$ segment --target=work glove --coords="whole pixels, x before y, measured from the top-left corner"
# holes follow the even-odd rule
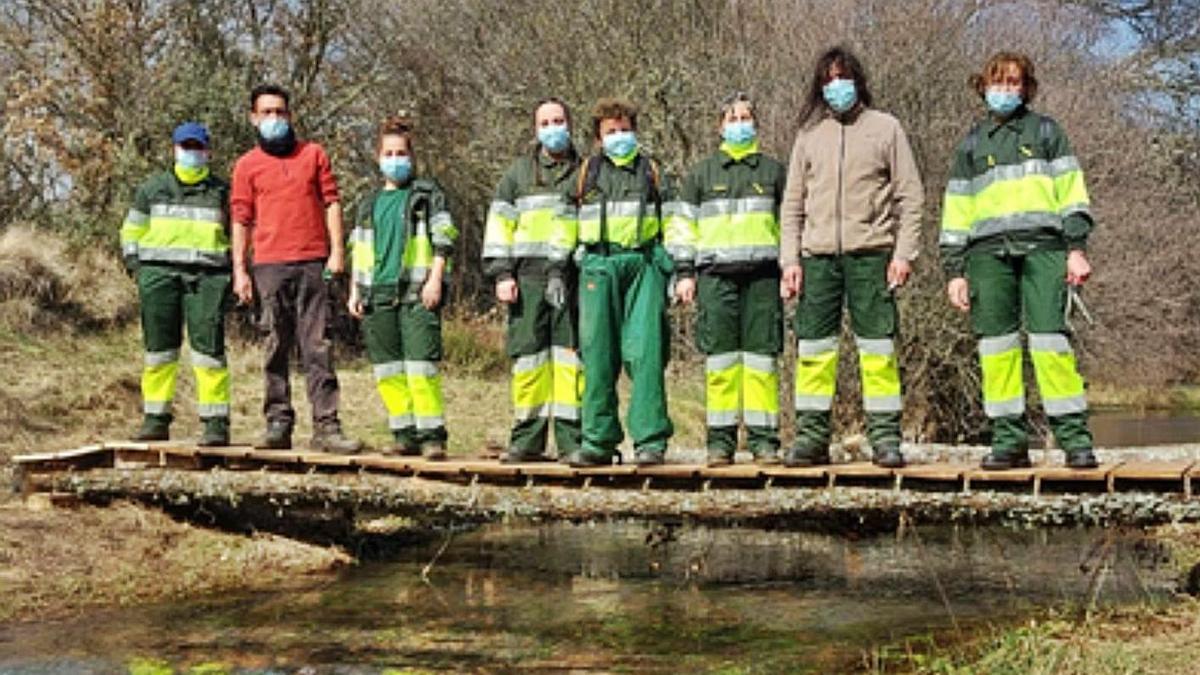
[[[566,295],[567,291],[565,281],[559,276],[551,276],[548,281],[545,291],[545,300],[550,306],[556,310],[560,310],[566,305]]]

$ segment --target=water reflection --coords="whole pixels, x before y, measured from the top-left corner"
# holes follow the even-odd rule
[[[743,666],[758,671],[797,670],[840,671],[852,668],[873,645],[1002,617],[1013,617],[1061,601],[1117,603],[1165,594],[1174,584],[1173,574],[1161,551],[1135,534],[1093,530],[1033,531],[969,528],[939,528],[857,540],[815,534],[617,524],[591,525],[495,526],[409,551],[401,561],[367,565],[347,572],[335,582],[307,590],[102,613],[69,622],[0,628],[0,670],[22,672],[120,671],[135,658],[155,658],[178,668],[208,662],[248,671],[373,672],[402,665],[461,671],[527,669],[673,672]]]

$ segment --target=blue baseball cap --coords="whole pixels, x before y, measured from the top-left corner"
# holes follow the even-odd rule
[[[179,145],[186,141],[196,141],[201,143],[207,148],[210,144],[210,140],[207,128],[203,124],[196,122],[185,122],[176,127],[172,135],[173,144]]]

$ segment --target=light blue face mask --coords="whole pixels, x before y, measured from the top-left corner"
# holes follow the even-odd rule
[[[189,169],[197,169],[202,168],[208,164],[208,157],[206,152],[201,150],[191,150],[180,148],[175,148],[175,160],[176,164]]]
[[[603,139],[603,147],[606,155],[615,160],[626,159],[632,155],[636,151],[638,146],[636,135],[633,131],[621,131],[606,135]]]
[[[755,140],[757,134],[755,126],[752,121],[739,121],[727,123],[723,128],[722,134],[723,140],[733,145],[745,145]]]
[[[857,101],[857,91],[853,80],[841,78],[837,78],[824,85],[822,91],[824,99],[833,111],[838,114],[843,113],[851,109]]]
[[[993,89],[988,89],[985,93],[985,98],[988,109],[997,114],[1003,116],[1008,116],[1018,108],[1022,103],[1022,99],[1019,93],[1007,90]]]
[[[259,123],[258,130],[260,135],[263,139],[268,141],[277,140],[285,137],[290,129],[290,124],[286,118],[275,116],[263,118]]]
[[[570,144],[570,134],[566,125],[550,125],[541,127],[537,131],[537,137],[542,146],[546,148],[549,152],[556,153],[566,150]]]
[[[398,183],[405,183],[411,175],[412,167],[411,157],[407,156],[391,156],[379,159],[379,167],[381,172],[389,179]]]

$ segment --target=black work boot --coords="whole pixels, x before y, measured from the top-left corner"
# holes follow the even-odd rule
[[[895,469],[902,468],[907,464],[899,448],[894,446],[882,448],[873,455],[872,463],[882,468]]]
[[[642,448],[636,450],[635,454],[634,461],[637,466],[650,466],[661,465],[665,463],[665,449]]]
[[[420,446],[420,451],[423,458],[430,461],[442,461],[447,459],[447,454],[444,442],[437,440],[422,442]]]
[[[795,446],[787,452],[783,462],[786,467],[793,468],[826,465],[830,464],[830,456],[827,449],[817,450]]]
[[[559,461],[573,468],[585,468],[609,466],[612,464],[612,454],[606,455],[599,452],[590,452],[582,449],[578,449],[568,453],[564,456],[560,457]]]
[[[776,466],[782,463],[778,450],[773,448],[754,452],[754,463],[761,466]]]
[[[523,450],[516,448],[509,448],[500,458],[500,462],[505,464],[550,462],[554,460],[542,452],[538,451]]]
[[[199,447],[224,447],[230,444],[229,418],[225,417],[211,417],[203,419],[203,431],[198,442]]]
[[[994,449],[981,460],[981,468],[988,471],[996,471],[1023,468],[1030,468],[1032,464],[1028,455],[1028,451],[1024,449],[1016,450],[1008,450]]]
[[[169,440],[169,427],[173,417],[169,414],[145,414],[141,427],[135,433],[131,438],[135,441],[162,441]]]
[[[337,454],[355,454],[361,451],[363,446],[362,442],[344,435],[339,424],[329,424],[317,428],[309,442],[309,447],[318,451]]]
[[[715,467],[728,466],[733,464],[734,452],[718,448],[710,448],[707,450],[706,467]]]
[[[291,425],[285,422],[269,422],[266,430],[262,437],[253,445],[257,449],[284,450],[291,449],[292,445],[292,429]]]
[[[1066,467],[1074,469],[1090,469],[1098,467],[1099,463],[1091,448],[1066,450]]]

